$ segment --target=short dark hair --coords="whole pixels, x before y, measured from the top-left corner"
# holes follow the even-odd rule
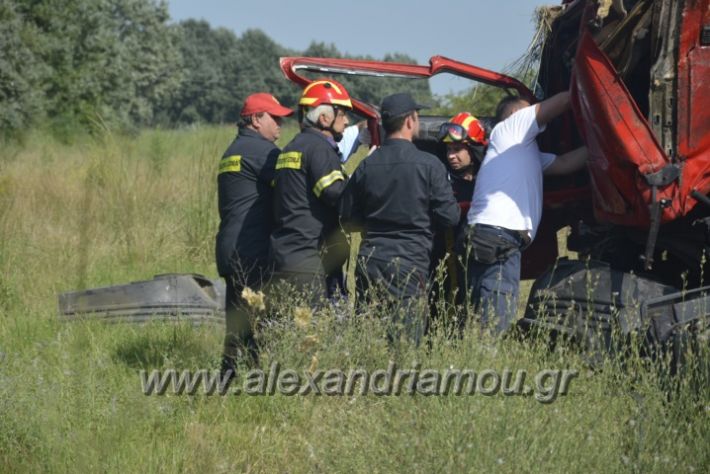
[[[240,116],[239,120],[236,125],[240,128],[244,128],[252,124],[252,117],[254,116],[261,117],[267,112],[260,112],[252,115]]]
[[[412,117],[417,111],[411,111],[404,114],[396,116],[383,119],[382,125],[385,131],[386,135],[390,135],[401,130],[403,127],[405,121],[408,117]]]
[[[500,122],[509,116],[511,111],[512,107],[520,102],[526,102],[526,100],[521,97],[517,95],[507,95],[500,100],[496,108],[496,122]]]

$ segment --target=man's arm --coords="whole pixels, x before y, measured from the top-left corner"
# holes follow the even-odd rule
[[[336,207],[341,194],[345,187],[346,177],[342,170],[341,164],[337,156],[333,150],[326,151],[323,147],[321,149],[312,151],[308,158],[307,173],[314,184],[312,191],[317,198],[329,206]]]
[[[588,151],[587,147],[583,146],[581,147],[556,157],[554,161],[544,170],[544,175],[562,175],[572,173],[578,171],[584,167],[587,161],[588,155]]]
[[[444,165],[438,161],[431,169],[430,208],[435,223],[443,227],[451,227],[458,224],[460,215],[460,208],[454,196],[452,188],[448,181]]]
[[[556,94],[535,105],[536,111],[536,120],[540,128],[541,128],[555,118],[568,110],[570,106],[570,97],[569,92],[565,91]]]
[[[316,195],[318,197],[329,206],[337,208],[340,197],[345,188],[346,180],[345,174],[336,170],[325,176],[316,184],[313,191]],[[324,184],[321,194],[318,194],[318,188],[323,182]]]

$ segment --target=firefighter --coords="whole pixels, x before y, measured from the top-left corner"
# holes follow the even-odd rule
[[[252,359],[256,359],[256,347],[253,337],[252,326],[241,295],[245,286],[258,291],[268,276],[268,241],[272,226],[271,220],[272,194],[270,186],[274,165],[280,151],[274,143],[279,138],[282,119],[293,114],[293,110],[281,105],[273,95],[266,93],[256,93],[247,97],[241,110],[238,135],[225,152],[219,164],[218,177],[218,203],[221,222],[216,239],[216,261],[219,273],[226,281],[226,332],[222,365],[222,373],[231,369],[234,374],[236,360],[241,355],[247,355]]]
[[[350,228],[362,228],[363,236],[356,268],[356,282],[359,302],[365,302],[381,289],[385,290],[393,320],[389,337],[395,341],[403,333],[417,344],[421,340],[428,319],[425,299],[432,244],[432,230],[434,222],[444,227],[458,224],[460,212],[447,178],[445,166],[437,157],[419,150],[412,142],[419,134],[419,110],[424,107],[417,104],[407,92],[384,97],[381,108],[382,124],[386,134],[384,143],[359,165],[348,184],[341,200],[341,221]]]
[[[444,298],[447,303],[459,305],[464,304],[466,288],[461,254],[455,250],[455,243],[459,242],[466,223],[466,214],[470,206],[476,176],[487,145],[486,132],[483,123],[470,113],[462,111],[440,126],[438,139],[446,145],[446,154],[448,165],[448,178],[460,210],[460,217],[457,226],[437,230],[435,234],[432,258],[432,291],[430,297],[432,313],[435,317],[441,308],[440,298]],[[443,280],[439,281],[438,273],[443,260],[448,254],[444,264]],[[458,322],[462,324],[466,321],[461,317]]]
[[[447,122],[441,125],[438,136],[440,141],[446,144],[447,158],[449,169],[449,178],[455,195],[462,208],[467,210],[473,193],[473,185],[475,181],[475,176],[480,166],[487,143],[485,127],[476,117],[467,112],[461,112],[453,117]]]
[[[316,306],[323,295],[331,298],[344,293],[342,267],[349,254],[349,249],[338,223],[337,204],[346,182],[346,176],[342,169],[338,144],[349,121],[346,113],[353,108],[347,91],[339,82],[329,79],[321,79],[313,82],[305,88],[299,101],[299,118],[302,130],[284,149],[276,161],[274,185],[274,212],[275,226],[271,238],[271,259],[275,270],[274,279],[276,283],[284,281],[291,283],[308,301],[311,306]]]

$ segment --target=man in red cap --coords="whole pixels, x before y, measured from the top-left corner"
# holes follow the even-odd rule
[[[293,110],[281,105],[273,95],[266,93],[255,93],[246,98],[240,117],[238,135],[225,152],[219,164],[218,179],[218,199],[221,222],[216,239],[216,260],[219,273],[226,281],[226,333],[221,373],[230,377],[234,374],[236,359],[243,355],[256,361],[257,355],[250,318],[241,295],[245,286],[258,291],[268,276],[269,237],[272,229],[272,195],[271,184],[276,160],[280,152],[274,143],[280,137],[282,119],[293,114]]]

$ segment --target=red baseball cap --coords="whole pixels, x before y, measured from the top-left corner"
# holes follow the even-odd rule
[[[264,112],[269,113],[270,115],[282,117],[292,115],[294,111],[286,107],[282,106],[274,96],[268,93],[256,93],[247,97],[245,101],[240,116],[247,116]]]

